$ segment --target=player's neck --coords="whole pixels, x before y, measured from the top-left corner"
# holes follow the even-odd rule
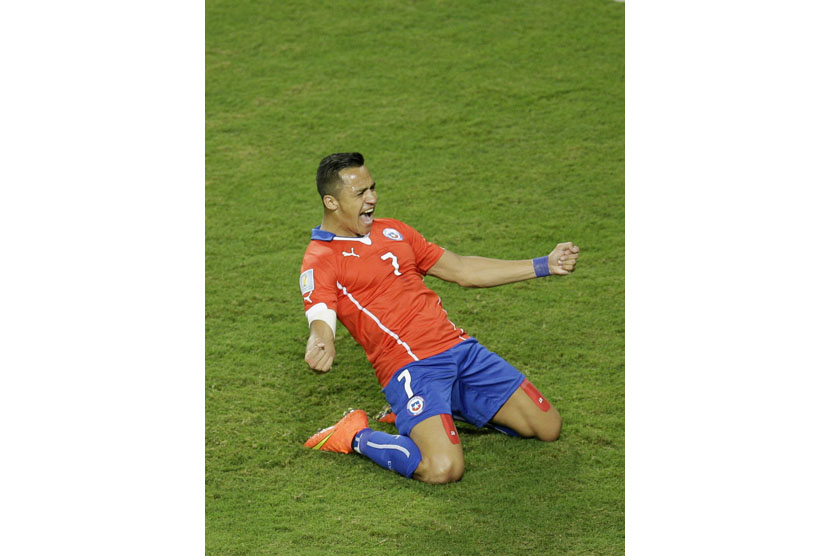
[[[361,235],[353,232],[342,226],[335,216],[327,210],[324,215],[320,226],[320,230],[332,233],[336,236],[341,237],[364,237]]]

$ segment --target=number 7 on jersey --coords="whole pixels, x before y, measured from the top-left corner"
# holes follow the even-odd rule
[[[411,398],[415,395],[411,387],[411,375],[408,369],[405,369],[398,374],[397,381],[399,382],[403,381],[403,386],[408,398]]]
[[[399,270],[399,266],[397,258],[394,254],[390,251],[381,256],[381,260],[387,260],[391,259],[392,264],[394,268],[394,273],[397,277],[402,275]]]

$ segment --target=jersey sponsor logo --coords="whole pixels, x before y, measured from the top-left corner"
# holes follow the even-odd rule
[[[382,233],[387,238],[391,240],[398,241],[403,241],[403,236],[400,232],[393,228],[385,228]]]
[[[354,252],[354,247],[352,247],[350,252],[343,251],[341,252],[344,257],[352,256],[360,258],[359,257],[361,256]]]
[[[301,293],[306,300],[311,304],[311,293],[314,289],[314,282],[313,269],[308,269],[300,275],[299,281],[300,285]]]
[[[412,416],[416,416],[422,413],[425,405],[424,400],[421,396],[416,396],[407,401],[407,410]]]

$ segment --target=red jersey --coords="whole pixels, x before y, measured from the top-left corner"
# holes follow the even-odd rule
[[[314,228],[311,241],[304,256],[300,279],[300,286],[309,322],[326,309],[333,310],[355,339],[364,349],[383,388],[397,370],[412,362],[443,352],[469,337],[449,320],[438,295],[424,284],[424,275],[443,255],[444,249],[427,241],[412,227],[393,219],[375,219],[369,234],[363,237],[347,238]]]

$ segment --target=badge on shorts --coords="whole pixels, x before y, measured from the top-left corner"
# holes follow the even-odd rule
[[[391,240],[398,241],[404,240],[402,234],[393,228],[385,228],[382,233],[386,237]]]
[[[413,396],[407,403],[407,410],[411,416],[416,416],[422,413],[424,409],[425,403],[423,398],[419,396]]]

